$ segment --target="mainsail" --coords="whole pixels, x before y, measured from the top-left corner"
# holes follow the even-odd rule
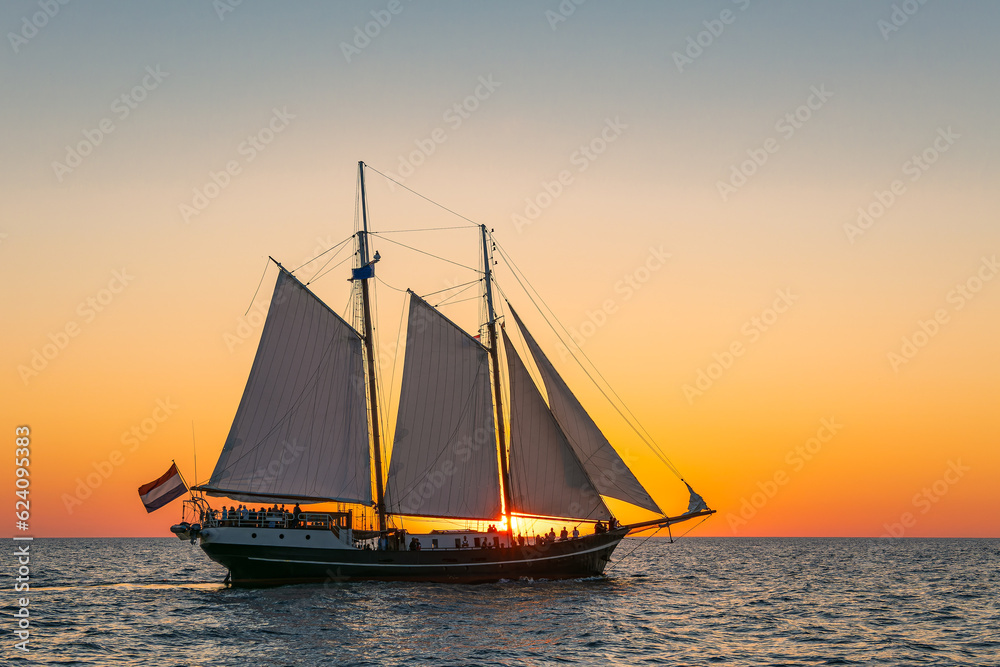
[[[611,515],[570,445],[504,330],[502,334],[506,353],[510,387],[510,472],[514,510],[519,514],[598,520],[608,520]]]
[[[248,502],[332,501],[371,504],[370,450],[361,339],[358,333],[282,267],[278,277],[254,362],[230,432],[209,483],[199,488],[211,494]]]
[[[557,421],[594,484],[601,494],[630,503],[659,514],[663,513],[637,479],[577,399],[528,331],[512,307],[511,312],[523,336],[542,378],[548,396],[549,406]]]
[[[388,507],[394,514],[477,519],[495,519],[501,511],[496,439],[487,349],[411,291],[401,391],[386,492]]]

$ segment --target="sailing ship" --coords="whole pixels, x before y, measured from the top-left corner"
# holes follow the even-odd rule
[[[687,511],[671,516],[661,510],[579,401],[508,302],[508,318],[498,317],[494,302],[493,240],[485,225],[479,225],[483,267],[480,278],[486,319],[477,336],[464,330],[419,295],[409,290],[405,350],[388,471],[382,472],[386,451],[372,307],[377,252],[372,259],[364,163],[359,161],[360,223],[354,236],[356,258],[351,277],[361,312],[356,329],[277,261],[278,274],[254,361],[230,430],[209,482],[192,487],[192,504],[200,510],[197,522],[180,537],[197,541],[208,556],[226,567],[234,585],[262,585],[354,579],[483,582],[524,578],[549,579],[601,576],[619,542],[631,532],[661,528],[714,513],[691,488]],[[586,532],[557,539],[516,534],[514,526],[540,519],[574,523]],[[655,513],[656,519],[620,526],[604,499],[613,498]],[[216,512],[203,495],[272,506],[270,510]],[[409,533],[406,521],[466,522],[466,528]],[[537,383],[509,337],[507,326],[517,329],[541,380]],[[497,522],[486,531],[471,528],[474,522]],[[310,504],[335,505],[336,510],[298,508]],[[294,516],[277,506],[295,503]],[[370,525],[362,518],[373,510]]]

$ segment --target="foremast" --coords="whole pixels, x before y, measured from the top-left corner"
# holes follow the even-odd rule
[[[490,345],[489,351],[492,367],[494,394],[495,398],[494,402],[496,414],[495,421],[496,425],[501,474],[503,502],[509,544],[513,545],[511,477],[510,478],[503,408],[501,376],[499,360],[499,339],[492,293],[492,257],[486,225],[480,225],[482,237],[486,304],[487,308],[487,325]]]
[[[382,463],[382,448],[374,352],[375,344],[369,282],[374,276],[374,262],[370,258],[364,169],[365,165],[363,161],[358,162],[360,186],[362,230],[357,233],[359,249],[360,268],[355,278],[361,285],[362,303],[367,370],[369,401],[371,416],[370,422],[373,441],[373,458],[375,469],[376,510],[379,530],[383,534],[387,529],[387,521]]]

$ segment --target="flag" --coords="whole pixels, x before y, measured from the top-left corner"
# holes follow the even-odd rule
[[[352,270],[352,280],[364,280],[374,276],[374,264],[373,262]]]
[[[185,494],[188,490],[177,468],[175,462],[166,473],[154,481],[139,487],[138,492],[143,503],[148,513],[158,509],[175,499]]]

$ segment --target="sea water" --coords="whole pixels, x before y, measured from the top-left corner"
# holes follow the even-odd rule
[[[798,539],[686,538],[678,541],[626,539],[615,552],[615,562],[604,577],[564,581],[513,581],[485,585],[343,582],[258,589],[232,589],[221,584],[227,572],[191,544],[171,539],[41,539],[31,542],[30,651],[14,649],[17,603],[12,580],[4,587],[3,664],[88,665],[240,665],[533,665],[537,664],[708,665],[1000,665],[1000,539]]]

